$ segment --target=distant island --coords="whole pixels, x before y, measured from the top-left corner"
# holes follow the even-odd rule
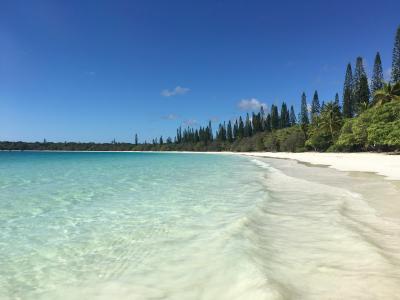
[[[302,93],[300,111],[297,115],[292,105],[290,109],[284,101],[279,108],[272,104],[267,114],[263,106],[258,113],[247,114],[245,118],[240,117],[220,124],[214,133],[211,122],[207,126],[196,128],[185,128],[179,127],[174,138],[169,137],[165,138],[161,137],[139,143],[139,139],[137,133],[133,143],[119,143],[115,141],[108,143],[83,143],[69,142],[57,143],[45,141],[39,142],[18,142],[4,141],[0,142],[0,151],[21,150],[106,151],[224,151],[247,152],[255,151],[294,152],[314,151],[323,152],[350,152],[361,151],[400,152],[400,25],[396,32],[392,58],[391,77],[389,81],[385,83],[380,53],[376,53],[371,80],[369,82],[362,57],[356,57],[354,72],[351,63],[347,64],[341,102],[337,92],[333,100],[320,103],[317,90],[313,95],[311,106],[307,104],[306,93]]]

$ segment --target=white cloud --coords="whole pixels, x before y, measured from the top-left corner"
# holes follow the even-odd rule
[[[243,99],[239,101],[238,106],[241,110],[249,111],[253,111],[260,110],[262,105],[266,110],[267,105],[264,103],[255,98],[251,98],[249,99]]]
[[[162,117],[162,118],[166,120],[175,120],[179,117],[177,115],[173,114],[169,114]]]
[[[183,95],[189,92],[190,90],[189,88],[181,87],[182,86],[178,86],[171,90],[166,89],[161,92],[161,95],[165,97],[169,97],[179,95]]]
[[[193,126],[197,125],[198,121],[197,123],[197,120],[193,119],[187,119],[189,120],[185,120],[183,123],[184,125],[189,126]]]

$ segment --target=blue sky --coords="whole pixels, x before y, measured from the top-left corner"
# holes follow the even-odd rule
[[[380,51],[385,72],[389,71],[395,31],[400,22],[400,1],[143,1],[42,1],[2,0],[0,5],[0,140],[14,140],[33,141],[46,139],[50,141],[86,141],[107,142],[113,139],[132,142],[136,131],[141,141],[158,136],[174,136],[176,127],[182,124],[204,124],[209,120],[227,120],[244,113],[257,101],[268,104],[280,104],[283,100],[298,108],[301,94],[305,90],[309,101],[317,88],[321,100],[332,100],[337,91],[341,95],[346,63],[354,63],[357,56],[364,56],[369,75],[376,51]]]

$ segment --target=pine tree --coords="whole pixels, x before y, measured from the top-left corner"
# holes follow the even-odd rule
[[[357,57],[354,71],[353,78],[354,90],[357,90],[358,86],[360,85],[361,77],[366,74],[365,71],[363,63],[363,58],[361,57]]]
[[[271,132],[272,128],[271,127],[271,115],[269,112],[264,122],[264,125],[265,131],[270,132]]]
[[[260,114],[255,114],[253,111],[251,120],[253,131],[253,133],[257,133],[257,132],[261,131],[260,128]]]
[[[223,131],[222,126],[220,123],[216,132],[216,140],[218,141],[222,141],[223,137],[222,139]]]
[[[334,102],[336,106],[340,107],[339,94],[337,93],[335,94],[335,98]]]
[[[176,139],[178,144],[182,143],[182,129],[180,126],[177,130],[177,134]]]
[[[316,118],[319,114],[321,109],[319,100],[318,93],[319,92],[315,91],[312,102],[311,109],[311,119],[312,123],[314,123]]]
[[[371,81],[371,94],[374,95],[377,90],[379,90],[383,88],[384,81],[383,74],[383,70],[381,61],[380,54],[381,53],[377,52],[375,59],[374,65],[372,78]]]
[[[209,121],[208,129],[209,137],[209,141],[213,141],[213,133],[212,128],[211,121]]]
[[[349,63],[347,66],[344,84],[343,93],[343,114],[345,118],[349,118],[353,117],[354,114],[353,109],[354,105],[353,104],[353,80],[351,64]]]
[[[358,96],[359,100],[358,110],[359,112],[363,111],[368,108],[370,96],[370,92],[367,78],[364,74],[361,78],[360,83],[360,88]]]
[[[287,108],[287,106],[285,102],[282,102],[281,110],[280,123],[280,128],[285,128],[290,126],[290,121],[289,112]]]
[[[262,106],[261,105],[260,112],[260,119],[261,131],[264,131],[265,129],[264,125],[265,115],[264,107]]]
[[[252,127],[249,115],[247,112],[246,117],[244,131],[244,136],[247,137],[251,137],[252,135]]]
[[[353,93],[354,97],[353,106],[353,111],[358,113],[360,110],[360,106],[364,106],[364,104],[369,102],[369,95],[370,95],[367,76],[363,65],[363,61],[362,57],[357,57],[355,70],[353,78],[354,82],[354,88]],[[368,99],[364,98],[368,95]],[[365,82],[366,80],[367,84],[365,86]]]
[[[240,139],[244,137],[244,124],[241,116],[239,117],[238,132],[238,138]]]
[[[233,142],[233,135],[231,122],[229,119],[227,127],[227,139],[230,143]]]
[[[279,115],[277,106],[273,105],[271,107],[271,128],[272,130],[279,129]]]
[[[237,139],[238,137],[238,132],[239,124],[238,126],[238,121],[236,118],[235,123],[233,129],[233,139]]]
[[[138,136],[139,135],[135,134],[135,145],[138,145]]]
[[[309,123],[308,109],[307,105],[306,96],[304,92],[303,93],[301,99],[301,108],[300,119],[300,123],[303,125],[308,125]]]
[[[296,125],[297,122],[295,113],[293,105],[292,105],[290,109],[290,125],[292,126]]]
[[[391,72],[392,79],[392,83],[395,83],[400,81],[400,26],[399,26],[396,33],[395,42],[393,50],[392,63],[392,74]]]

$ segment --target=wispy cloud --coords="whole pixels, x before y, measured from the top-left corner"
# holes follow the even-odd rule
[[[194,126],[198,124],[197,120],[193,119],[187,119],[189,120],[185,120],[183,123],[184,125],[189,126]]]
[[[169,97],[179,95],[183,95],[189,92],[190,90],[189,88],[181,87],[182,86],[178,86],[171,90],[167,89],[164,89],[161,93],[161,95],[165,97]]]
[[[241,110],[248,111],[255,111],[261,109],[261,105],[262,107],[263,105],[264,109],[268,106],[266,104],[262,102],[255,98],[252,98],[248,99],[243,99],[239,101],[238,106]]]
[[[170,120],[175,120],[179,117],[177,115],[173,114],[169,114],[161,117],[163,118],[161,119]]]

